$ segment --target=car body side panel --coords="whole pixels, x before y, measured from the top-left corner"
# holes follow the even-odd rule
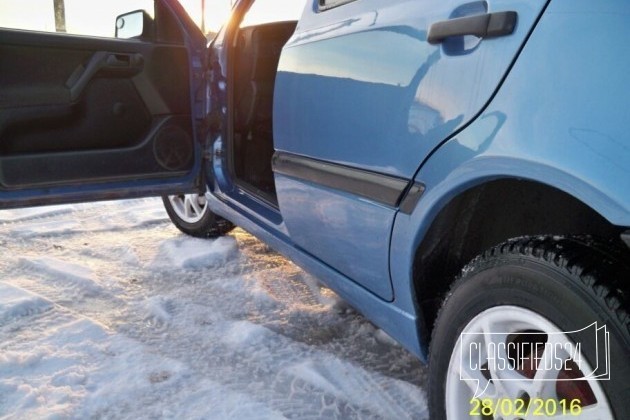
[[[630,37],[630,4],[622,0],[614,0],[594,3],[587,0],[552,0],[500,90],[481,116],[468,127],[438,149],[418,173],[416,180],[426,185],[426,191],[411,215],[397,214],[392,238],[391,255],[392,278],[399,307],[410,312],[414,306],[412,268],[415,252],[439,211],[451,199],[470,187],[495,179],[510,177],[535,181],[557,188],[575,197],[592,208],[614,225],[630,227],[630,138],[626,125],[630,119],[628,73],[630,66],[630,51],[625,44]]]
[[[409,182],[422,162],[438,144],[464,125],[480,111],[495,91],[547,0],[508,1],[502,0],[467,2],[460,1],[361,0],[318,13],[316,0],[306,9],[294,35],[284,47],[279,66],[274,97],[274,145],[277,151],[303,159],[309,159],[385,177],[394,177]],[[292,241],[384,299],[391,300],[393,295],[389,277],[389,250],[387,246],[397,205],[396,201],[385,204],[343,191],[336,193],[310,179],[289,178],[276,173],[276,186],[280,210]],[[427,31],[432,23],[457,17],[510,10],[518,12],[518,23],[514,34],[494,39],[462,39],[439,45],[427,43]],[[312,202],[316,197],[334,205],[326,205],[326,211]],[[357,223],[347,223],[342,220],[353,220]]]
[[[209,206],[213,212],[230,220],[279,252],[313,275],[321,279],[333,290],[352,306],[365,315],[376,325],[385,331],[408,350],[426,362],[426,356],[421,350],[415,313],[401,310],[395,305],[381,299],[363,287],[349,280],[343,275],[329,266],[298,247],[283,233],[278,230],[269,229],[267,223],[238,209],[237,204],[222,194],[217,195],[209,194]]]
[[[388,266],[388,254],[382,250],[388,245],[390,228],[393,221],[393,211],[388,207],[358,200],[346,193],[334,190],[280,175],[276,175],[276,187],[279,194],[291,197],[291,204],[283,207],[283,217],[299,228],[291,230],[291,239],[312,254],[326,256],[326,263],[344,273],[349,272],[371,291],[382,297],[392,299],[391,287],[388,280],[389,274],[386,270]],[[339,231],[343,226],[344,236],[340,238]],[[314,217],[324,223],[312,223]],[[308,212],[303,211],[305,207],[310,208]],[[358,254],[364,257],[358,259]],[[333,243],[334,249],[330,248]]]
[[[385,174],[411,179],[423,158],[442,141],[473,118],[487,102],[497,87],[547,0],[494,0],[487,2],[391,0],[362,0],[320,13],[305,13],[294,36],[284,48],[277,75],[274,110],[274,142],[276,149]],[[433,46],[426,41],[428,29],[432,23],[460,16],[480,14],[485,10],[492,12],[511,10],[518,12],[518,22],[514,33],[504,37],[468,42],[467,46],[446,43]]]

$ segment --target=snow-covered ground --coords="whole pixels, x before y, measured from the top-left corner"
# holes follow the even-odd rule
[[[217,240],[199,240],[182,235],[169,222],[159,199],[149,199],[0,211],[0,418],[32,419],[37,418],[146,418],[211,419],[428,418],[425,392],[426,370],[416,359],[308,275],[241,229]]]

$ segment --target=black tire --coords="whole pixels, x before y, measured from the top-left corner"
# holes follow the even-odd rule
[[[178,196],[163,196],[162,198],[165,209],[172,223],[182,232],[188,235],[201,238],[212,238],[224,235],[236,227],[231,222],[215,214],[205,205],[202,211],[193,221],[187,221],[182,218],[174,207],[171,198],[184,198],[183,194]]]
[[[492,308],[507,305],[526,308],[549,321],[562,331],[576,331],[596,322],[607,327],[610,335],[610,357],[611,371],[610,380],[598,381],[616,419],[630,419],[630,312],[628,307],[630,270],[627,250],[595,241],[588,237],[571,237],[565,238],[539,237],[514,239],[492,249],[479,256],[468,265],[453,285],[439,313],[433,330],[429,356],[429,403],[431,419],[443,419],[447,417],[446,408],[447,374],[451,365],[451,356],[459,341],[460,334],[477,315]],[[582,351],[588,363],[595,367],[597,359],[590,345]],[[594,339],[586,335],[574,334],[573,339],[594,344]],[[557,393],[559,381],[553,381]],[[463,399],[450,399],[457,402]]]

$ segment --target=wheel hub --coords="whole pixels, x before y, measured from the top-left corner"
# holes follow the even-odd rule
[[[193,194],[187,194],[183,195],[174,195],[168,197],[173,209],[179,218],[188,223],[196,223],[200,221],[206,213],[208,204],[205,195]]]
[[[612,412],[598,380],[585,378],[584,372],[593,372],[584,356],[567,335],[543,316],[527,309],[506,305],[488,309],[480,313],[465,326],[451,356],[446,384],[446,410],[448,418],[468,418],[471,413],[471,400],[475,397],[492,407],[485,410],[485,416],[480,412],[478,418],[511,419],[530,418],[533,410],[542,405],[544,414],[568,414],[567,409],[571,406],[587,418],[612,418]],[[580,366],[572,359],[571,355],[579,357]],[[522,413],[515,409],[520,403],[523,407]],[[503,366],[500,361],[507,361]]]

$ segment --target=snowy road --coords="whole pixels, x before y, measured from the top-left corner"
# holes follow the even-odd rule
[[[0,419],[65,418],[198,418],[211,419],[428,418],[424,387],[426,369],[414,358],[304,272],[240,229],[218,240],[200,240],[184,236],[171,225],[158,199],[150,199],[3,211],[0,216]]]

